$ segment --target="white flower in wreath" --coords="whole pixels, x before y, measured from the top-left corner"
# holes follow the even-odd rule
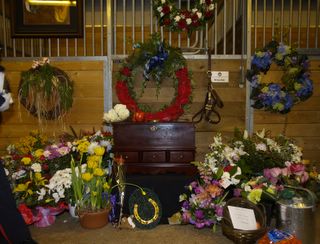
[[[41,165],[39,163],[35,163],[31,165],[31,169],[35,172],[41,172]]]
[[[179,22],[181,18],[178,14],[177,16],[175,16],[174,20],[177,22]]]
[[[198,12],[196,13],[199,19],[201,19],[202,15],[202,13],[200,12]]]
[[[187,18],[186,21],[186,22],[189,26],[192,22],[191,18]]]
[[[192,11],[194,13],[195,13],[199,10],[197,8],[193,8]]]
[[[161,3],[164,4],[166,3],[166,0],[161,0]]]
[[[209,10],[212,11],[214,8],[214,4],[210,4],[209,6]]]

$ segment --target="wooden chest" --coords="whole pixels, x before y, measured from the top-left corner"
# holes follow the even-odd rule
[[[128,173],[142,173],[153,174],[170,172],[191,174],[195,173],[195,167],[189,163],[195,160],[195,128],[193,123],[184,122],[152,123],[143,123],[121,122],[113,124],[114,144],[114,151],[117,156],[121,155],[125,160],[126,169]]]

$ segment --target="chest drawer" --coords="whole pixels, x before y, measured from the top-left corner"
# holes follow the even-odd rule
[[[190,151],[171,151],[169,154],[169,162],[182,163],[188,163],[192,161],[194,161],[194,152]]]
[[[127,163],[138,162],[139,160],[139,156],[138,152],[118,152],[119,155],[123,155],[122,156],[125,161],[125,163]]]
[[[166,155],[165,151],[149,151],[147,152],[143,152],[142,157],[142,162],[158,163],[165,162],[166,160]]]

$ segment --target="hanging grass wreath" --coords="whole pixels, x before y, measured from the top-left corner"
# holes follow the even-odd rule
[[[309,61],[307,55],[301,55],[293,48],[282,43],[278,43],[277,41],[270,41],[263,49],[255,51],[251,64],[251,68],[247,73],[247,78],[251,85],[252,89],[251,94],[251,98],[253,102],[252,107],[269,111],[285,114],[289,112],[294,105],[311,97],[313,92],[313,83],[310,78],[309,65]],[[274,63],[283,70],[284,74],[281,78],[282,85],[274,82],[261,83],[262,75],[268,72],[272,63]]]
[[[21,103],[30,113],[41,121],[43,119],[48,120],[52,120],[60,118],[65,115],[68,110],[72,107],[73,101],[73,83],[65,72],[55,67],[51,66],[48,58],[43,58],[41,61],[37,60],[33,62],[32,68],[21,73],[21,79],[18,92],[18,96]]]
[[[191,79],[186,64],[185,60],[180,49],[171,47],[160,41],[159,35],[153,35],[149,41],[136,45],[135,49],[132,55],[130,55],[124,63],[119,72],[116,87],[116,92],[120,102],[126,105],[129,110],[133,113],[144,112],[144,121],[171,121],[176,120],[183,114],[187,104],[191,103],[191,92],[192,94]],[[140,104],[137,102],[143,93],[148,81],[153,80],[156,84],[158,96],[161,84],[163,78],[172,78],[175,91],[175,96],[172,101],[171,104],[163,106],[159,111],[152,111],[151,107],[145,104]],[[141,69],[143,70],[143,79],[141,93],[137,94],[134,89],[136,84],[134,77]]]
[[[179,31],[177,32],[187,31],[190,35],[192,31],[197,30],[204,28],[205,24],[210,21],[213,20],[215,4],[218,0],[196,0],[194,4],[190,9],[181,9],[177,8],[173,0],[153,0],[153,4],[154,12],[156,16],[159,20],[159,25],[167,27],[171,31]]]

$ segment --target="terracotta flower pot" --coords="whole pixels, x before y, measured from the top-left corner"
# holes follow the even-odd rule
[[[89,229],[93,229],[100,228],[108,224],[109,221],[108,218],[110,210],[110,208],[106,208],[108,209],[103,209],[96,212],[81,211],[81,210],[78,212],[80,224],[83,228]]]

